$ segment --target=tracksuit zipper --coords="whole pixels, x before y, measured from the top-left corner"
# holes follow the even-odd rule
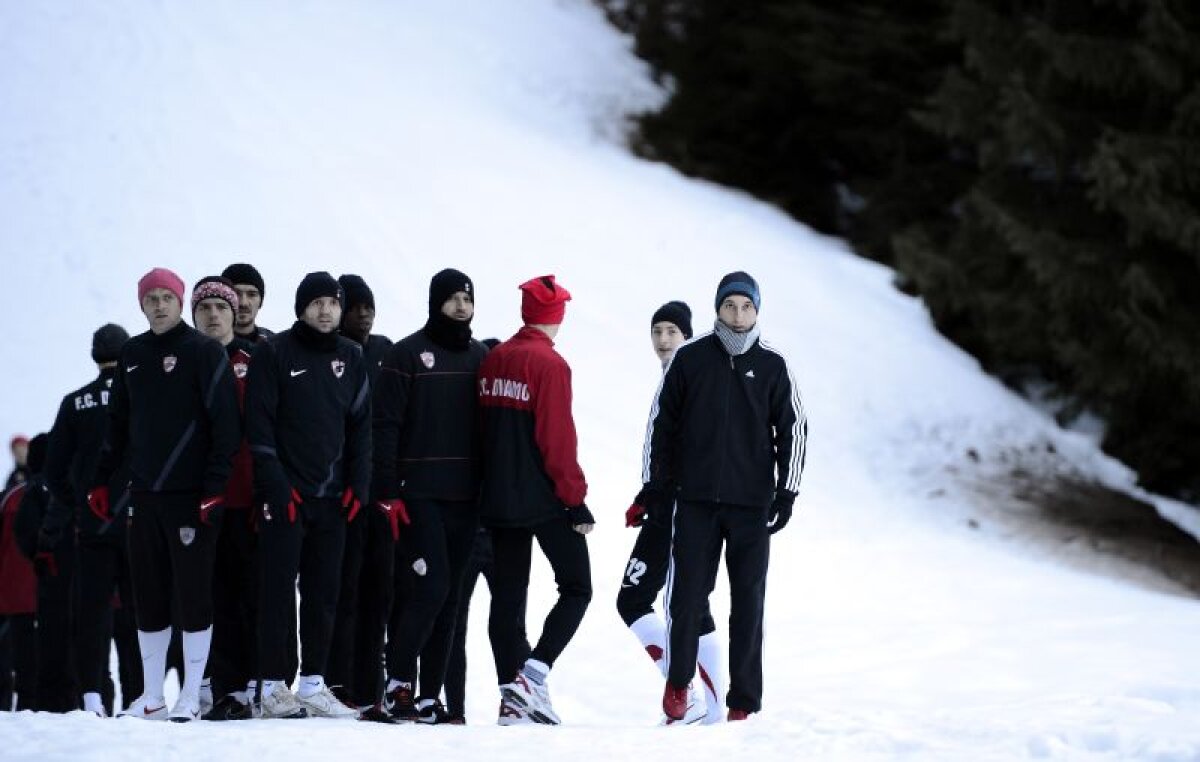
[[[723,436],[728,427],[728,417],[729,413],[731,389],[736,375],[736,370],[734,357],[730,355],[729,360],[731,370],[730,377],[730,382],[727,384],[720,432]],[[725,468],[725,458],[721,457],[719,468],[715,502],[720,503],[720,491],[723,480],[723,475]]]

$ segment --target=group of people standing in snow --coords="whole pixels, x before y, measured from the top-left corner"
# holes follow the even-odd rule
[[[470,594],[482,573],[492,593],[488,627],[500,693],[499,724],[560,724],[546,687],[550,671],[577,631],[593,594],[587,537],[595,523],[577,453],[570,368],[553,347],[571,295],[551,274],[520,284],[522,328],[504,343],[474,339],[475,284],[462,272],[448,268],[431,277],[426,324],[398,343],[374,334],[375,296],[360,276],[310,272],[295,289],[295,324],[275,335],[256,324],[266,285],[252,265],[236,264],[194,283],[190,300],[193,327],[184,321],[185,284],[174,272],[157,267],[138,281],[137,296],[150,330],[131,338],[113,323],[96,330],[91,350],[100,376],[64,397],[52,430],[29,441],[28,477],[6,493],[0,508],[0,624],[10,635],[11,666],[0,663],[0,702],[17,694],[17,708],[113,714],[108,644],[116,641],[125,714],[145,719],[354,718],[384,722],[465,723],[465,631]],[[651,340],[665,371],[649,412],[641,490],[625,514],[626,526],[639,528],[617,601],[617,610],[666,678],[661,708],[665,724],[742,720],[761,709],[763,605],[771,534],[788,524],[804,463],[807,426],[798,388],[783,357],[758,337],[759,287],[747,273],[734,272],[719,281],[713,331],[693,338],[690,309],[682,302],[667,302],[651,318]],[[534,540],[553,570],[558,596],[532,646],[526,635],[526,605]],[[708,596],[714,587],[724,543],[731,590],[728,692]],[[162,688],[170,665],[182,676],[178,700],[169,709]],[[665,619],[653,610],[663,590]]]

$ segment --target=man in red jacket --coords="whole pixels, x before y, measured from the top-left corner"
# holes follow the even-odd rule
[[[570,295],[550,274],[521,284],[523,328],[487,355],[479,370],[479,400],[481,408],[484,473],[481,500],[481,523],[492,528],[495,571],[489,629],[502,697],[499,724],[560,724],[551,704],[545,680],[550,670],[578,628],[591,597],[590,561],[585,537],[595,522],[584,501],[588,487],[577,459],[577,441],[571,408],[571,369],[553,347]],[[532,541],[536,539],[552,568],[560,596],[546,618],[538,643],[531,649],[525,635],[524,611],[529,581]]]
[[[20,551],[14,529],[18,510],[28,486],[23,480],[4,494],[0,501],[0,711],[12,711],[15,693],[17,710],[32,710],[37,708],[36,697],[36,635],[37,579],[32,562]]]

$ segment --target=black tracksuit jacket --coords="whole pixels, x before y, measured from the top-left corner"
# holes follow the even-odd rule
[[[254,461],[255,492],[273,506],[286,505],[293,487],[304,497],[338,498],[348,486],[362,502],[368,501],[371,475],[371,409],[367,367],[360,345],[337,334],[321,334],[301,321],[258,344],[252,357],[247,380],[246,409],[247,438]]]
[[[643,480],[650,488],[672,499],[752,506],[767,506],[778,492],[797,493],[805,454],[807,423],[799,393],[783,355],[758,340],[741,355],[731,357],[715,334],[705,333],[680,347],[665,373],[652,406],[643,463]]]
[[[119,537],[123,535],[125,522],[121,516],[122,509],[128,500],[127,489],[129,474],[127,463],[123,463],[112,474],[108,482],[113,520],[105,523],[91,513],[86,504],[86,494],[99,461],[109,423],[109,406],[117,368],[102,368],[98,377],[88,384],[66,395],[61,402],[50,436],[46,464],[44,471],[46,482],[55,499],[49,506],[43,526],[55,537],[74,520],[81,536]]]
[[[391,498],[472,501],[477,499],[480,474],[476,383],[479,367],[488,349],[480,342],[471,338],[464,350],[453,350],[436,342],[425,327],[393,345],[384,362],[374,391],[375,481],[378,500]]]
[[[112,386],[109,407],[110,418],[105,443],[91,486],[108,485],[128,455],[132,492],[198,493],[205,497],[223,495],[232,470],[232,461],[241,440],[241,420],[234,380],[223,345],[182,322],[161,336],[148,331],[125,342]],[[110,493],[110,501],[119,496]]]

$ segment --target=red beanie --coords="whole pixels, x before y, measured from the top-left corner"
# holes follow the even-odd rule
[[[165,268],[154,268],[143,276],[138,283],[138,300],[140,305],[148,291],[157,288],[163,288],[172,292],[182,305],[185,286],[181,278],[173,272]]]
[[[570,293],[564,288],[556,283],[554,275],[547,275],[532,279],[520,285],[522,293],[522,303],[521,314],[523,321],[527,324],[557,325],[562,323],[565,313],[565,303],[571,299]]]

